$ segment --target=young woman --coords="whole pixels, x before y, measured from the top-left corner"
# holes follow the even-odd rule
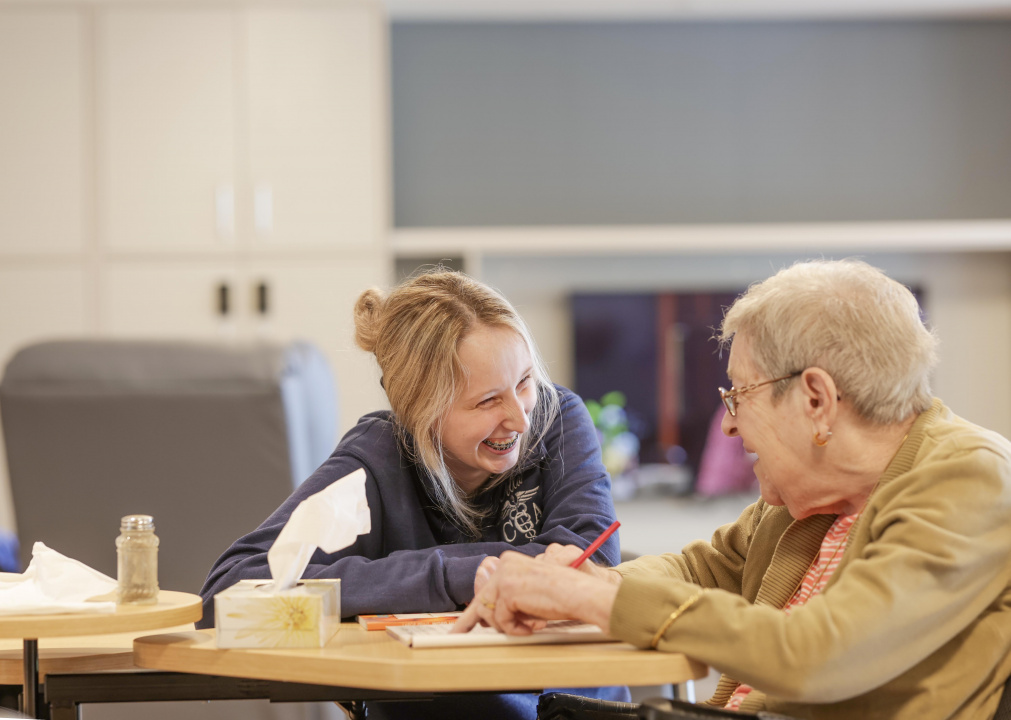
[[[203,588],[205,625],[213,620],[213,595],[244,578],[268,578],[267,551],[299,502],[358,468],[364,468],[372,527],[349,548],[329,555],[317,550],[302,577],[341,578],[342,614],[446,611],[469,604],[504,550],[513,549],[534,557],[552,543],[586,547],[615,520],[609,478],[602,465],[595,428],[578,396],[550,383],[525,324],[504,297],[461,273],[439,270],[410,278],[385,297],[374,289],[361,294],[355,308],[356,343],[376,357],[392,410],[367,414],[345,435],[330,458],[256,530],[235,542],[215,563]],[[455,717],[534,717],[537,695],[505,695],[413,703],[370,704],[370,717]],[[620,560],[616,535],[596,552],[595,561],[611,566]],[[624,700],[627,689],[582,693]]]

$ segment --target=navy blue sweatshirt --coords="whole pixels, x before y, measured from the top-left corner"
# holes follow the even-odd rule
[[[302,577],[308,578],[341,578],[341,610],[344,617],[365,613],[427,612],[457,609],[472,600],[474,576],[482,559],[511,549],[536,556],[551,542],[586,547],[616,519],[610,492],[610,480],[602,464],[596,431],[581,400],[569,390],[556,386],[561,410],[541,444],[520,461],[522,469],[515,477],[473,499],[475,503],[490,509],[479,540],[465,536],[431,500],[431,480],[410,458],[410,452],[396,437],[390,412],[368,413],[344,437],[328,460],[254,531],[236,541],[215,563],[201,591],[204,602],[203,628],[213,625],[213,595],[240,580],[270,578],[266,553],[298,503],[358,468],[366,470],[366,492],[371,514],[371,531],[346,549],[329,555],[317,549]],[[613,565],[619,561],[619,540],[615,533],[592,558],[599,563]]]

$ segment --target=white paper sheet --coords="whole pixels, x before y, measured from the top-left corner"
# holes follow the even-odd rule
[[[0,614],[46,614],[86,612],[93,613],[114,612],[116,605],[114,601],[117,581],[78,561],[63,555],[39,542],[33,544],[32,559],[24,573],[0,573]],[[110,598],[103,601],[88,601],[101,595]]]

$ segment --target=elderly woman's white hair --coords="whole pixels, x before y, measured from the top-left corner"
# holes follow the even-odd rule
[[[770,378],[789,375],[816,365],[831,374],[839,390],[861,417],[878,424],[890,424],[927,409],[931,404],[930,375],[936,364],[936,337],[922,323],[918,304],[909,289],[862,261],[802,261],[749,288],[727,311],[717,337],[725,348],[737,334],[748,337],[755,368]],[[774,399],[782,395],[788,387],[788,380],[774,384]]]

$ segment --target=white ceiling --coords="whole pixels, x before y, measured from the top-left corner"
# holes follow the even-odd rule
[[[1011,0],[978,1],[974,0],[384,0],[391,20],[511,21],[644,20],[798,20],[918,18],[1011,18]]]

